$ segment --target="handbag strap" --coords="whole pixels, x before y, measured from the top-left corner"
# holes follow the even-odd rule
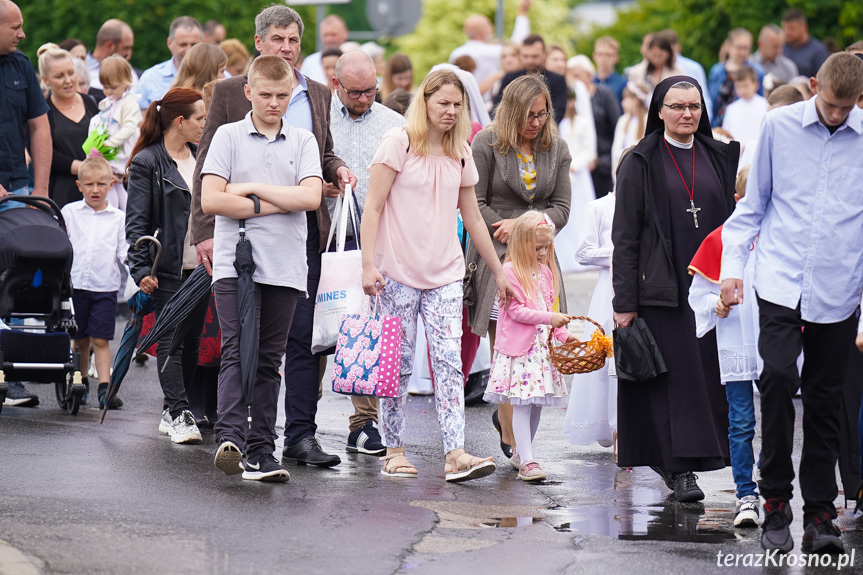
[[[347,219],[350,214],[355,226],[358,215],[353,213],[356,209],[351,206],[356,205],[353,192],[350,185],[346,185],[345,190],[344,197],[340,196],[336,198],[336,203],[332,220],[333,224],[330,229],[326,246],[326,251],[329,251],[333,239],[338,229],[337,243],[336,246],[337,252],[343,252],[345,247],[347,228]]]

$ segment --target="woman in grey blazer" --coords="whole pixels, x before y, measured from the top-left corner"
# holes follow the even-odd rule
[[[529,75],[516,79],[505,89],[493,123],[477,134],[471,145],[480,180],[475,189],[480,210],[493,238],[497,254],[503,262],[514,219],[531,209],[541,210],[549,216],[559,232],[568,221],[572,194],[569,174],[571,158],[567,145],[558,135],[549,91],[541,76]],[[469,245],[466,259],[471,286],[465,290],[468,295],[472,287],[475,297],[469,308],[470,327],[475,334],[482,336],[488,334],[493,349],[496,324],[496,282],[473,246]],[[505,455],[510,456],[513,443],[511,432],[512,406],[500,405],[500,424],[497,411],[492,418],[501,435],[501,447]],[[566,313],[565,295],[561,292],[560,311]],[[560,275],[560,268],[555,255],[556,272]]]

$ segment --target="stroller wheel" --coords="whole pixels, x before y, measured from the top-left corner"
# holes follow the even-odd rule
[[[64,375],[64,379],[55,383],[55,392],[59,406],[71,415],[77,415],[81,404],[81,400],[85,389],[84,385],[80,381],[80,372],[76,372]],[[77,382],[74,380],[77,374]]]
[[[55,382],[55,394],[59,407],[64,410],[67,410],[72,383],[71,374],[65,374],[61,380]]]

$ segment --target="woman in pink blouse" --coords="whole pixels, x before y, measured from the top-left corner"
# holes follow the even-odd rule
[[[378,298],[380,314],[401,317],[401,377],[398,397],[381,399],[380,421],[387,452],[381,474],[387,477],[417,477],[418,471],[405,456],[403,437],[405,427],[404,406],[413,363],[418,313],[423,315],[435,379],[435,402],[444,443],[446,480],[458,482],[487,476],[496,470],[492,458],[478,458],[464,451],[464,424],[463,377],[460,353],[464,261],[457,233],[456,208],[460,208],[464,224],[477,249],[493,272],[499,291],[507,301],[513,295],[479,211],[474,190],[478,175],[467,140],[472,126],[464,86],[454,72],[443,70],[430,73],[421,84],[406,114],[407,127],[391,129],[381,141],[372,163],[368,194],[361,226],[364,291]]]

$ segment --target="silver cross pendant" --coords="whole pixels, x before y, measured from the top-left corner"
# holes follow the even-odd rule
[[[690,200],[691,208],[686,210],[686,212],[691,213],[693,217],[694,225],[696,229],[699,227],[697,216],[697,213],[702,209],[696,207],[693,200]]]

